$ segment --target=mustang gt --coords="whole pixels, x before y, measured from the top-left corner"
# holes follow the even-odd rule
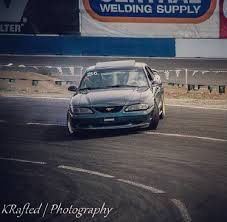
[[[134,60],[125,61],[102,62],[90,67],[86,69],[85,73],[81,80],[78,88],[75,86],[70,86],[69,91],[75,92],[71,99],[67,116],[67,127],[70,134],[75,134],[80,131],[85,130],[111,129],[134,128],[139,128],[156,129],[160,119],[164,118],[165,114],[164,93],[164,89],[159,75],[157,71],[150,68],[147,64],[135,62]]]

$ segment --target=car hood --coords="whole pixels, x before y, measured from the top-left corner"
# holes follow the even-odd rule
[[[142,101],[146,100],[147,94],[151,93],[151,91],[146,88],[118,88],[114,89],[105,89],[91,90],[87,90],[81,91],[72,98],[72,104],[78,106],[114,106],[112,105],[119,106],[129,105],[132,104],[139,103]]]

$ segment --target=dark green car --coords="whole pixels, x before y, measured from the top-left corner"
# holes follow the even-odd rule
[[[159,123],[159,119],[164,117],[165,113],[164,96],[164,89],[160,77],[157,72],[144,63],[138,63],[132,60],[128,61],[119,61],[98,63],[94,66],[88,68],[83,77],[78,88],[70,85],[69,90],[75,92],[71,100],[67,116],[67,126],[70,134],[74,134],[81,130],[116,129],[127,128],[141,128],[156,129]]]

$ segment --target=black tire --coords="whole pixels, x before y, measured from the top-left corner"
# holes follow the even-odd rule
[[[69,112],[67,115],[67,128],[68,132],[71,136],[75,136],[76,134],[76,133],[72,126],[72,122]]]
[[[162,107],[161,110],[160,119],[164,119],[166,115],[165,101],[163,97],[162,103]]]
[[[160,116],[159,118],[159,109],[157,104],[155,101],[154,106],[154,108],[151,119],[149,129],[156,130],[158,126]]]

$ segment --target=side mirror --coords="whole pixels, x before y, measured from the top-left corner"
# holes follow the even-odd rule
[[[68,87],[68,91],[77,92],[77,87],[74,85]]]
[[[155,75],[152,83],[154,85],[158,85],[162,84],[161,79],[159,75]]]

